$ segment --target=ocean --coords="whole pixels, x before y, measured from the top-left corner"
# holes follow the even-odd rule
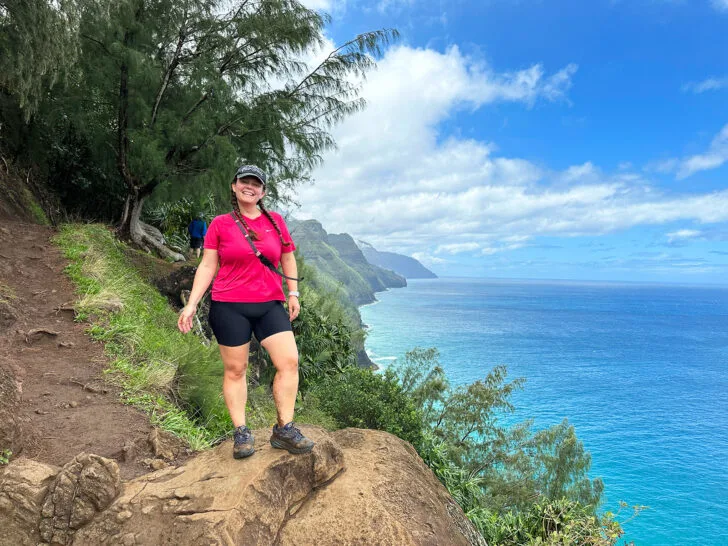
[[[525,377],[525,387],[513,396],[518,419],[533,418],[535,428],[546,428],[568,418],[593,459],[590,476],[605,480],[604,510],[617,511],[619,501],[650,507],[625,524],[626,538],[639,546],[686,545],[728,545],[728,287],[588,282],[442,278],[408,281],[408,287],[377,294],[378,302],[361,308],[363,322],[368,326],[367,353],[382,368],[415,347],[438,347],[445,372],[453,386],[482,379],[494,365],[507,365],[510,378]],[[631,514],[624,511],[618,519],[623,520]]]

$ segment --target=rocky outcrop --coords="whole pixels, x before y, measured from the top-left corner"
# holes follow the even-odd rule
[[[94,455],[81,455],[62,470],[23,459],[16,460],[0,471],[0,516],[3,522],[0,544],[37,544],[40,539],[47,544],[97,545],[104,544],[143,545],[173,544],[308,545],[450,545],[485,544],[461,510],[409,444],[389,434],[372,430],[347,429],[331,433],[315,427],[302,427],[318,443],[310,454],[296,456],[272,448],[267,442],[269,431],[256,431],[258,445],[256,453],[245,461],[232,459],[230,441],[201,454],[177,468],[166,468],[120,484],[114,462]]]
[[[39,529],[41,538],[48,544],[68,544],[76,531],[89,522],[97,513],[106,509],[121,491],[121,482],[119,468],[114,461],[99,456],[82,453],[77,456],[61,470],[50,485],[43,504]]]
[[[6,467],[4,471],[0,471],[0,519],[1,524],[0,543],[4,546],[31,546],[39,543],[39,528],[40,516],[49,487],[60,469],[49,465],[26,459],[16,459]]]
[[[20,383],[16,380],[15,375],[7,366],[0,362],[0,456],[7,450],[11,453],[18,453],[22,448],[22,431],[21,420],[18,414],[18,410],[21,400]]]
[[[121,480],[118,466],[114,461],[99,456],[81,453],[61,469],[26,459],[15,459],[0,475],[0,519],[3,523],[3,532],[0,538],[0,544],[19,546],[39,544],[60,545],[70,544],[76,531],[91,521],[96,514],[106,509],[121,491]]]

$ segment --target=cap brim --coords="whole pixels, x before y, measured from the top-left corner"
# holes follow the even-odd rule
[[[265,186],[266,182],[256,175],[251,173],[242,173],[240,174],[236,174],[236,179],[245,178],[251,177],[256,179],[260,182]]]

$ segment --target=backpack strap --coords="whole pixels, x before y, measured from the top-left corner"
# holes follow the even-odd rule
[[[243,225],[240,219],[234,210],[230,215],[233,219],[256,257],[268,268],[283,278],[295,281],[302,281],[304,277],[297,278],[288,276],[279,271],[269,259],[258,250],[248,232]]]

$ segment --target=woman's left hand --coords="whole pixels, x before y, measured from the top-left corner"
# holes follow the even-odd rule
[[[289,317],[290,321],[295,320],[298,316],[300,312],[300,306],[299,297],[290,295],[288,298],[288,305]]]

